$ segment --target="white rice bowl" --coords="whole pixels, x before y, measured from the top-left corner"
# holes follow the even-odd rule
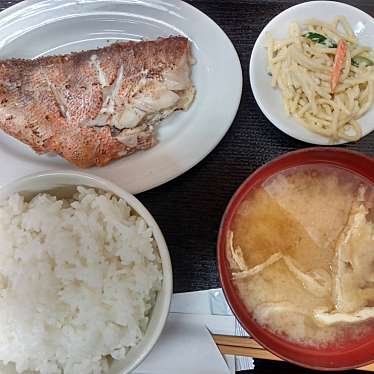
[[[108,370],[111,358],[118,360],[123,359],[132,347],[136,346],[144,336],[157,295],[162,286],[163,274],[158,249],[151,229],[141,217],[133,211],[126,202],[108,193],[102,194],[93,189],[79,187],[74,201],[62,200],[45,193],[39,194],[27,202],[20,194],[14,194],[0,203],[0,359],[4,364],[14,363],[17,371],[31,370],[45,374],[63,373],[68,374],[102,373]]]

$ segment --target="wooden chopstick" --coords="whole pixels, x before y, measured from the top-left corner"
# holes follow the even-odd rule
[[[237,347],[221,345],[217,345],[222,354],[236,355],[245,356],[249,356],[255,358],[261,359],[272,360],[282,361],[281,359],[267,351],[262,349],[249,348],[245,347]]]
[[[222,345],[240,347],[246,347],[250,348],[261,349],[263,350],[263,347],[260,345],[253,339],[246,337],[233,336],[219,335],[213,335],[214,342],[218,345]]]
[[[248,356],[259,359],[283,361],[279,358],[266,350],[254,340],[250,338],[240,337],[235,336],[217,335],[213,335],[213,339],[217,345],[219,349],[222,354],[238,355],[243,356]],[[360,370],[374,372],[374,364],[357,369]]]
[[[371,364],[373,365],[369,365],[364,367],[359,368],[358,370],[362,370],[367,371],[374,372],[374,364]]]

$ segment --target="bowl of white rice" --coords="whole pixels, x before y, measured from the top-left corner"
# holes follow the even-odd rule
[[[53,374],[122,374],[131,372],[147,355],[155,344],[162,331],[167,317],[172,291],[172,273],[169,253],[163,236],[156,222],[144,206],[133,196],[112,183],[100,178],[82,173],[58,171],[35,174],[18,180],[0,189],[0,373],[5,374],[28,373]]]

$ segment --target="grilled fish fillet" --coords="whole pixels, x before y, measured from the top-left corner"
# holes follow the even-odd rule
[[[191,79],[191,65],[193,61],[188,39],[181,37],[170,37],[149,41],[117,43],[104,48],[61,56],[44,57],[34,60],[13,59],[0,61],[0,128],[7,133],[33,148],[38,154],[49,153],[58,154],[79,167],[85,168],[96,165],[103,166],[110,161],[153,146],[156,142],[153,125],[176,110],[187,110],[193,100],[195,92]]]

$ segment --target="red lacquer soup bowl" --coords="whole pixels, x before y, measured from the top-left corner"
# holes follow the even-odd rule
[[[288,361],[305,367],[322,370],[337,370],[352,369],[374,363],[374,333],[363,338],[345,342],[336,346],[329,346],[325,348],[316,348],[304,346],[291,342],[282,337],[271,332],[258,324],[254,319],[241,300],[232,279],[230,266],[226,256],[226,238],[236,212],[241,203],[252,189],[260,185],[267,179],[277,173],[296,166],[309,165],[317,165],[334,166],[357,174],[374,184],[374,159],[359,153],[338,148],[322,148],[318,147],[288,153],[268,163],[249,176],[236,192],[229,203],[222,220],[218,238],[217,251],[218,265],[222,286],[229,305],[241,324],[256,341],[272,353]]]

